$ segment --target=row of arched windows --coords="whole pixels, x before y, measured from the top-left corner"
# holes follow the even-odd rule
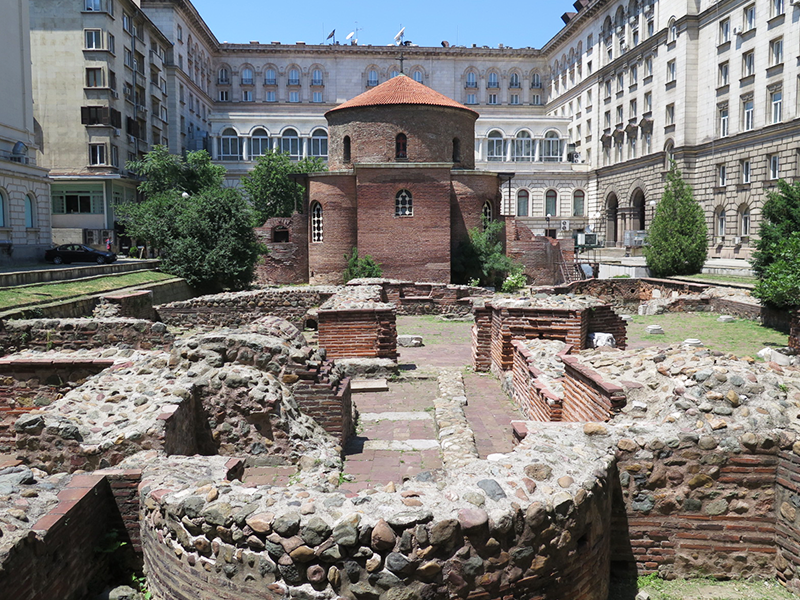
[[[559,196],[557,190],[553,189],[548,189],[545,193],[545,199],[541,216],[546,217],[562,216],[559,209]],[[516,216],[522,217],[533,216],[533,208],[531,204],[531,195],[528,189],[521,189],[517,191],[516,200]],[[571,216],[578,217],[585,216],[586,205],[585,198],[585,192],[579,189],[573,191],[572,198]]]
[[[506,139],[500,130],[491,130],[488,135],[487,161],[504,161],[509,160],[517,162],[535,161],[558,162],[564,160],[564,141],[557,131],[550,131],[545,134],[544,138],[534,139],[529,132],[525,130],[518,132],[514,139]]]
[[[305,156],[316,157],[327,161],[328,153],[328,133],[323,129],[317,129],[313,131],[310,138],[301,138],[296,130],[291,128],[284,130],[279,136],[271,136],[265,129],[260,127],[253,130],[249,136],[240,136],[235,129],[228,127],[222,131],[219,140],[219,150],[218,159],[223,160],[245,160],[245,148],[249,157],[254,158],[261,156],[270,151],[275,151],[288,154],[292,160],[299,160]]]
[[[735,211],[735,216],[736,220],[735,227],[735,235],[744,237],[751,235],[751,216],[749,204],[743,202]],[[720,238],[724,238],[729,233],[730,222],[729,224],[730,214],[724,206],[720,206],[715,209],[714,216],[713,232],[715,237]]]
[[[23,204],[24,208],[24,226],[29,229],[37,227],[37,203],[34,194],[30,193],[24,196]],[[2,189],[0,189],[0,227],[4,228],[11,227],[10,216],[9,195]]]
[[[244,65],[239,71],[239,84],[246,86],[255,85],[258,83],[262,83],[267,86],[277,86],[279,83],[277,67],[267,66],[263,71],[263,81],[257,81],[255,75],[256,71],[252,66]],[[291,67],[286,71],[285,80],[286,86],[300,86],[302,72],[299,67]],[[233,83],[232,76],[232,70],[227,66],[219,67],[217,83],[220,85],[230,85]],[[317,67],[310,70],[310,80],[309,82],[311,86],[324,86],[324,77],[322,67]]]
[[[501,78],[500,71],[495,69],[489,69],[485,77],[487,89],[498,89],[502,86],[500,82]],[[478,81],[480,77],[478,70],[474,68],[469,68],[465,73],[465,87],[474,89],[478,88]],[[521,88],[523,84],[523,75],[522,71],[516,70],[512,70],[508,77],[508,88],[513,89]],[[531,71],[528,78],[530,82],[530,87],[535,89],[542,87],[541,76],[538,71]]]

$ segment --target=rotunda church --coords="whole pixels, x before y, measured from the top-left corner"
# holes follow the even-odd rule
[[[385,277],[417,281],[450,282],[453,253],[459,244],[468,238],[468,229],[480,226],[482,214],[493,220],[499,216],[499,174],[474,170],[474,127],[479,113],[403,75],[399,75],[342,104],[326,113],[329,129],[329,171],[308,175],[307,202],[303,216],[307,235],[308,281],[313,284],[340,283],[352,249],[357,248],[360,256],[370,255],[381,265]]]

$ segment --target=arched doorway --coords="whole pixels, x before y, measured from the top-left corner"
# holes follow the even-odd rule
[[[606,246],[611,247],[616,246],[618,239],[617,223],[618,213],[618,200],[615,194],[611,193],[607,198],[606,203]]]
[[[633,210],[632,215],[632,221],[631,225],[633,230],[644,230],[646,227],[646,217],[645,208],[646,206],[644,192],[638,188],[634,192],[631,201],[631,205]]]

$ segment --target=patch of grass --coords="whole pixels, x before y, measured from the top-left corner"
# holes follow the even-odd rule
[[[654,576],[647,576],[638,578],[638,589],[649,592],[653,600],[790,600],[796,597],[775,580],[753,581],[719,581],[709,578],[703,578],[667,581]]]
[[[689,338],[700,339],[706,348],[723,352],[729,352],[739,356],[750,356],[756,358],[756,353],[766,346],[777,347],[785,346],[788,341],[786,334],[745,319],[738,319],[732,323],[717,323],[718,313],[688,312],[686,313],[666,313],[654,316],[644,316],[634,315],[627,328],[628,346],[639,347],[680,343]],[[646,333],[646,327],[653,324],[662,325],[665,335],[651,335]]]
[[[0,311],[32,304],[60,300],[88,295],[156,282],[174,278],[174,276],[154,271],[138,272],[98,278],[87,280],[68,281],[42,285],[19,286],[0,290]]]
[[[688,279],[700,282],[712,282],[731,283],[755,285],[757,281],[757,278],[753,276],[741,276],[735,275],[713,274],[710,273],[706,274],[701,273],[687,276],[681,276],[680,279]]]
[[[443,344],[470,344],[472,323],[460,321],[444,321],[439,319],[434,315],[427,315],[423,316],[397,316],[397,329],[399,335],[420,335],[423,339],[423,343],[427,346]]]

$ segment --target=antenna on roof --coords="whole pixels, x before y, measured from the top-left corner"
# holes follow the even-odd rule
[[[334,44],[336,43],[335,38],[335,33],[336,29],[332,30],[330,34],[327,36],[326,41],[332,39],[333,37],[333,41],[332,44]]]
[[[403,45],[403,41],[404,37],[405,27],[402,27],[400,31],[394,36],[394,40],[396,45]]]

